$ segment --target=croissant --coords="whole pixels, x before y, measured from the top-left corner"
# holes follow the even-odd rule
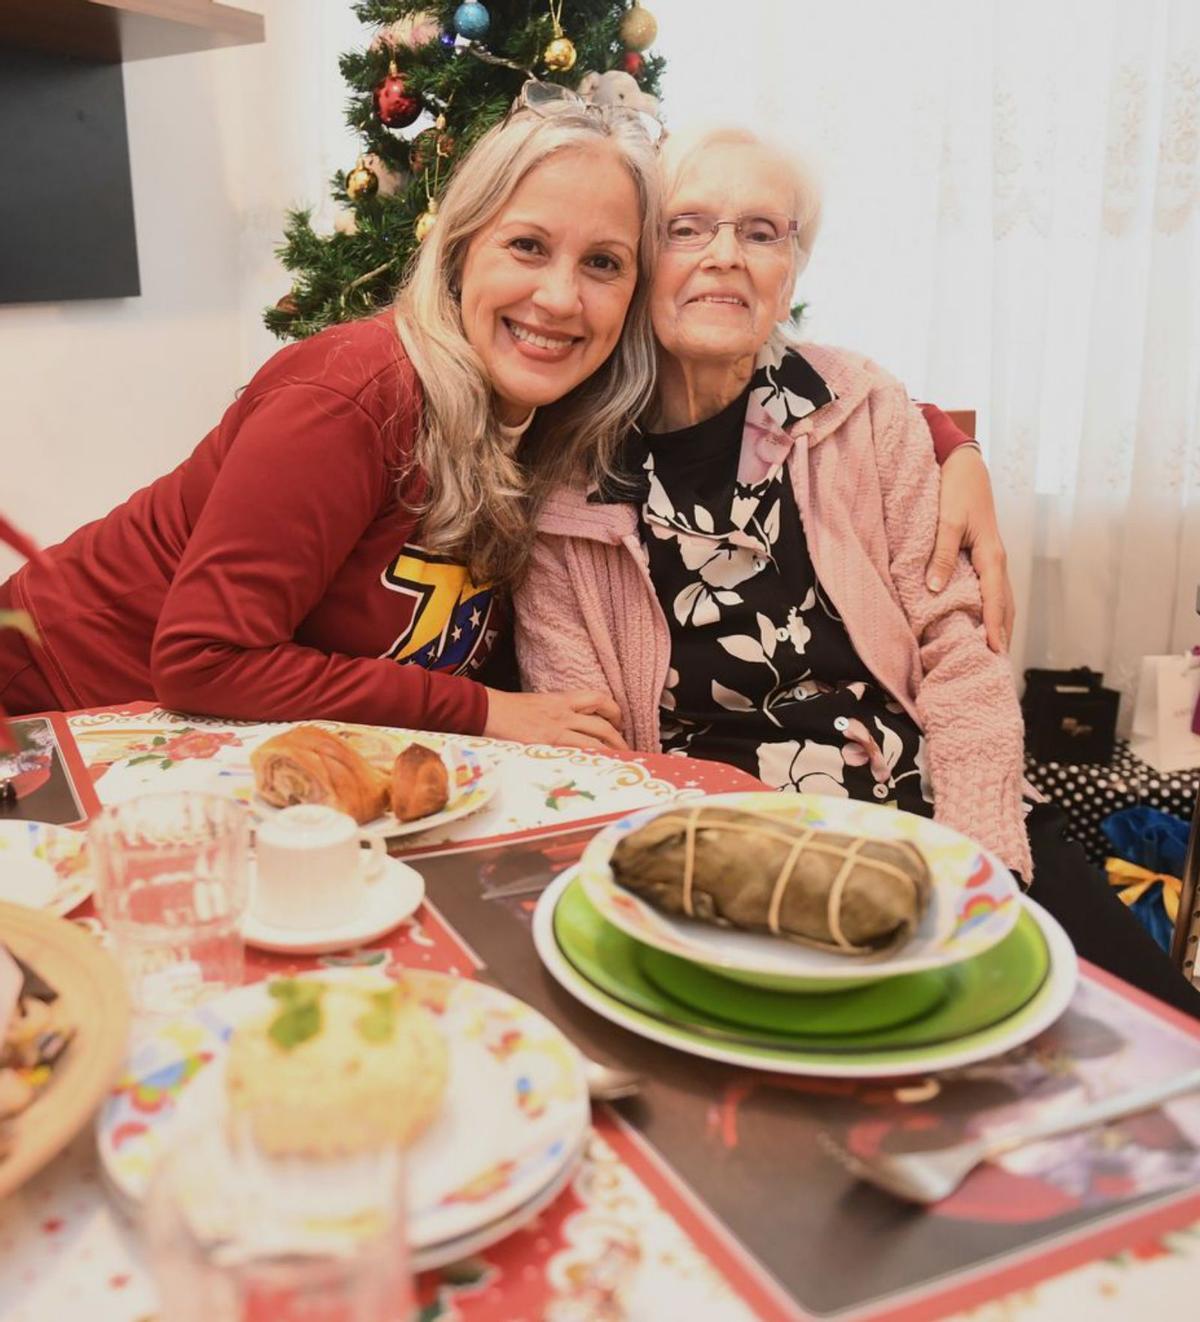
[[[449,800],[449,776],[445,765],[438,752],[415,742],[396,757],[392,770],[390,798],[392,811],[400,822],[413,821],[440,811],[445,808]]]
[[[361,825],[379,816],[387,808],[388,784],[386,775],[372,766],[357,752],[336,735],[313,725],[298,725],[266,740],[251,752],[250,759],[257,791],[267,802],[279,807],[302,803],[324,804],[348,813]]]
[[[932,887],[927,861],[913,843],[832,832],[770,816],[713,806],[697,806],[661,814],[620,840],[611,857],[614,880],[662,910],[720,926],[763,932],[849,956],[896,948],[914,933],[929,905]]]

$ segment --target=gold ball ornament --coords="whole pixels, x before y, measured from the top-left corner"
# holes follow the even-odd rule
[[[415,235],[419,243],[424,241],[435,227],[437,216],[437,202],[435,198],[429,202],[428,209],[419,216],[415,224]]]
[[[366,197],[372,197],[379,189],[379,176],[368,167],[363,157],[359,157],[355,167],[348,175],[346,181],[346,190],[349,197],[356,201]]]
[[[572,41],[567,36],[559,35],[549,43],[543,54],[543,61],[549,70],[557,72],[566,72],[572,69],[576,63],[577,55],[576,49]]]
[[[620,38],[627,49],[637,51],[643,51],[653,43],[657,35],[657,21],[650,11],[635,0],[620,22],[619,31]]]

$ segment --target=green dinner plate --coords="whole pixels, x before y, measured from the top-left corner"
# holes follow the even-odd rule
[[[644,975],[674,1002],[732,1025],[794,1036],[827,1038],[881,1031],[925,1017],[948,998],[947,978],[932,971],[897,976],[839,992],[803,993],[762,989],[724,977],[671,954],[636,944],[632,955]]]
[[[771,992],[724,979],[684,960],[640,944],[601,917],[577,880],[565,888],[552,916],[555,940],[573,967],[594,986],[636,1010],[703,1035],[730,1042],[835,1053],[912,1048],[953,1041],[1003,1021],[1029,1002],[1045,981],[1050,968],[1049,950],[1037,924],[1025,911],[1009,936],[981,955],[943,969],[904,975],[854,990],[816,994]]]

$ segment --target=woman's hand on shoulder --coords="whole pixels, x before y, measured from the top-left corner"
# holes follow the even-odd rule
[[[941,469],[938,527],[935,549],[927,567],[926,580],[931,591],[939,592],[951,578],[960,550],[967,549],[980,586],[988,645],[997,653],[1007,652],[1015,619],[1015,599],[1008,575],[1006,551],[1000,535],[988,469],[978,448],[964,444],[950,453]]]
[[[610,696],[598,690],[537,693],[512,693],[488,688],[488,718],[483,731],[485,736],[518,741],[584,748],[604,747],[627,752],[628,747],[619,730],[620,710]]]

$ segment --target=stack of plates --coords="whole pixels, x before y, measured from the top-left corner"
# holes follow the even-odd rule
[[[914,937],[892,955],[862,959],[813,949],[769,936],[735,932],[665,915],[615,883],[608,863],[618,841],[666,808],[632,814],[595,836],[580,862],[546,889],[535,912],[534,935],[539,955],[554,978],[592,1010],[640,1035],[697,1055],[741,1065],[807,1075],[871,1077],[941,1071],[999,1054],[1028,1040],[1051,1024],[1069,1004],[1077,977],[1076,956],[1066,935],[1050,915],[1024,896],[999,860],[968,838],[932,821],[874,804],[817,796],[758,792],[720,795],[691,802],[748,810],[830,830],[913,841],[929,863],[934,885],[931,905]]]
[[[433,1010],[449,1050],[449,1083],[441,1114],[410,1150],[406,1167],[409,1238],[416,1270],[456,1261],[506,1237],[554,1199],[571,1177],[582,1153],[590,1122],[589,1100],[580,1056],[552,1024],[531,1007],[492,987],[447,975],[423,972],[408,975],[416,995]],[[224,1066],[231,1033],[241,1021],[266,1013],[271,1005],[265,982],[234,991],[138,1039],[97,1120],[98,1148],[107,1183],[127,1211],[134,1211],[145,1195],[153,1169],[179,1123],[225,1125]],[[360,970],[340,972],[325,970],[311,976],[378,980],[382,975]]]

